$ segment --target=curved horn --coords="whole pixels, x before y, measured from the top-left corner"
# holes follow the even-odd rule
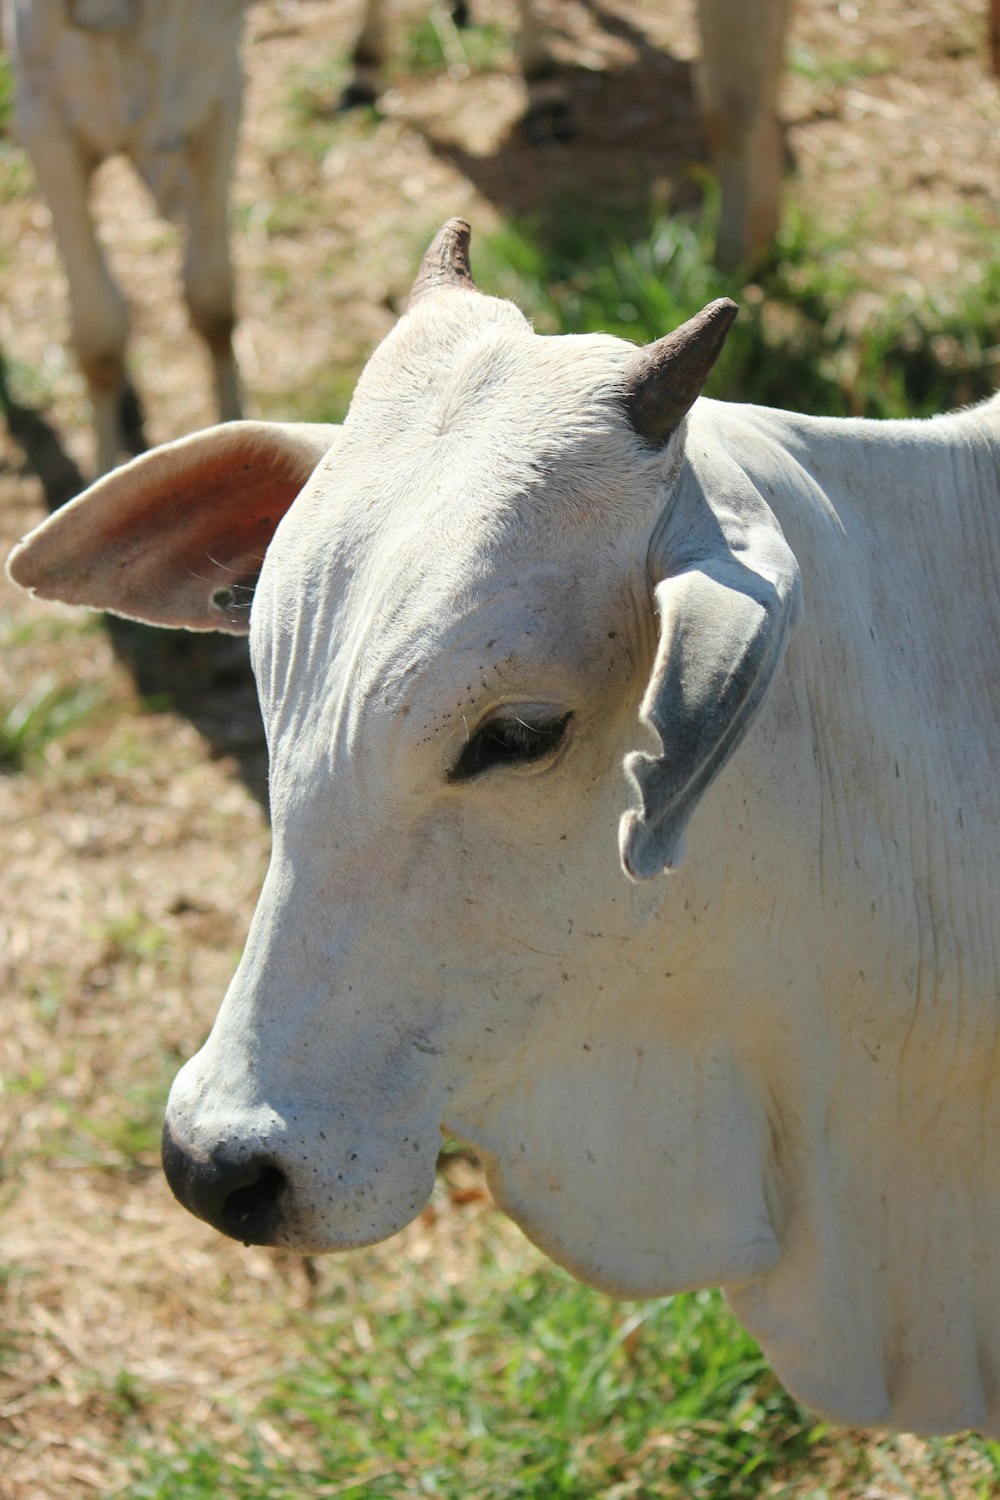
[[[471,232],[469,224],[464,219],[454,218],[445,223],[434,239],[426,253],[410,293],[408,308],[425,295],[443,289],[456,289],[477,290],[471,274],[469,254]]]
[[[675,331],[637,352],[626,376],[625,401],[628,420],[637,434],[656,446],[665,444],[697,398],[719,354],[738,311],[736,303],[726,297],[711,303]]]

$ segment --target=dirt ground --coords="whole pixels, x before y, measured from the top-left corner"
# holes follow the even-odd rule
[[[6,1087],[0,1124],[5,1347],[0,1387],[0,1498],[112,1494],[126,1478],[119,1443],[122,1362],[159,1393],[157,1422],[210,1409],[217,1386],[253,1395],[273,1358],[274,1331],[253,1314],[260,1285],[296,1306],[313,1294],[300,1262],[227,1244],[176,1208],[157,1169],[156,1126],[165,1080],[202,1040],[233,969],[265,867],[269,835],[258,797],[261,765],[244,701],[227,720],[229,754],[211,755],[206,737],[179,713],[141,711],[133,681],[98,624],[22,597],[0,582],[0,716],[47,683],[93,693],[97,705],[75,731],[52,742],[26,773],[0,776],[3,902],[0,912],[0,1066]],[[391,326],[429,234],[450,214],[466,214],[480,237],[516,213],[555,233],[567,189],[585,180],[592,212],[611,237],[659,204],[691,198],[690,167],[704,161],[690,85],[696,37],[691,6],[683,0],[551,0],[545,5],[568,76],[580,135],[572,146],[532,149],[517,130],[524,97],[510,53],[501,47],[483,72],[392,72],[378,120],[309,121],[290,106],[296,88],[332,97],[336,87],[319,69],[345,53],[354,9],[319,0],[259,0],[248,12],[246,117],[233,197],[242,320],[237,338],[250,415],[308,414]],[[832,224],[865,211],[869,237],[850,252],[868,276],[873,300],[904,287],[933,287],[969,275],[967,213],[995,214],[1000,162],[1000,92],[985,71],[985,0],[799,0],[784,105],[797,172],[789,194]],[[134,365],[155,442],[211,422],[207,371],[177,298],[179,247],[120,162],[101,172],[97,210],[134,315]],[[24,401],[45,395],[47,417],[83,473],[92,460],[82,386],[64,349],[64,294],[44,206],[28,191],[0,198],[0,341]],[[19,442],[0,433],[0,553],[43,516],[44,499]],[[410,1229],[403,1248],[412,1261],[459,1259],[443,1213]],[[475,13],[506,27],[514,6],[482,0]],[[399,35],[421,7],[399,0]]]

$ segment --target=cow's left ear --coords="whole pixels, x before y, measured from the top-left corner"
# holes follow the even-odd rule
[[[158,448],[111,472],[39,526],[14,549],[8,561],[8,575],[17,584],[43,598],[86,606],[155,625],[244,635],[249,627],[249,601],[267,549],[279,522],[339,434],[338,426],[232,421]]]
[[[801,612],[801,588],[798,564],[763,496],[731,456],[722,447],[686,455],[676,486],[650,545],[648,565],[660,622],[659,644],[640,715],[662,742],[660,754],[633,753],[624,766],[639,793],[640,805],[622,816],[619,850],[626,872],[638,880],[677,866],[683,856],[685,829],[697,802],[739,744],[764,700]],[[672,336],[638,355],[630,386],[630,413],[635,429],[655,444],[667,444],[691,406],[723,342],[735,310],[732,304],[716,303]]]

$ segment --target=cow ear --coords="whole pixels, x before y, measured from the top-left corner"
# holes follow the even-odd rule
[[[154,625],[245,635],[249,628],[249,606],[264,557],[277,525],[336,438],[337,426],[235,422],[211,428],[158,448],[109,473],[31,532],[11,553],[7,569],[12,581],[42,598],[83,605]]]
[[[726,453],[719,451],[683,465],[678,485],[648,553],[659,625],[658,647],[640,716],[660,740],[659,754],[634,753],[626,758],[625,770],[639,794],[639,806],[626,812],[620,826],[620,853],[626,873],[639,880],[678,866],[683,856],[685,830],[699,799],[736,749],[766,698],[801,612],[801,586],[797,561],[769,507],[746,474]]]

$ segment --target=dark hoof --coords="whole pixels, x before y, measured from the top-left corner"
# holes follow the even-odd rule
[[[377,102],[377,90],[371,85],[353,79],[342,91],[336,107],[336,112],[343,113],[359,108],[374,107]]]
[[[123,450],[133,457],[146,452],[148,446],[144,429],[144,418],[141,403],[137,393],[130,380],[126,379],[119,397],[118,414]]]

